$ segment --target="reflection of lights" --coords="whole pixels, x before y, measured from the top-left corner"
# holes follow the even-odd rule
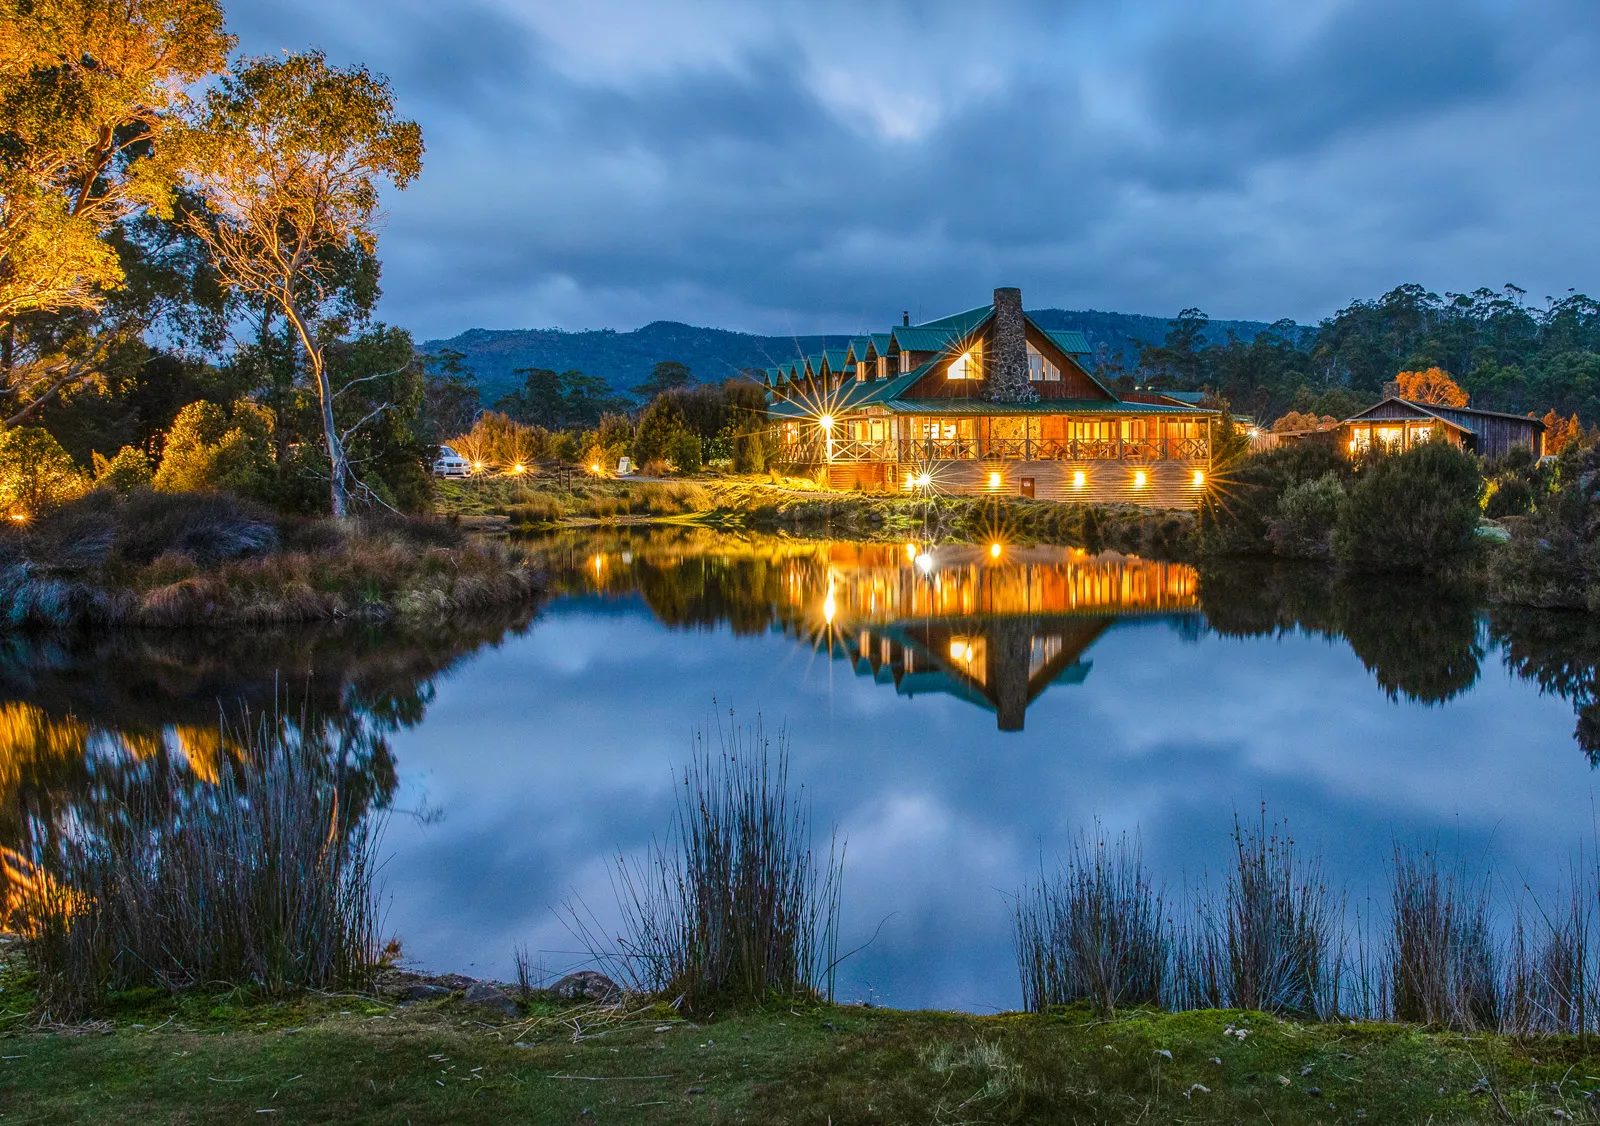
[[[1147,475],[1144,470],[1135,471],[1133,484],[1135,488],[1143,488],[1147,483]]]
[[[825,622],[832,624],[837,610],[834,587],[831,580],[823,604],[822,611]]]
[[[593,566],[598,575],[603,569],[604,561],[602,555],[597,555],[592,559]]]
[[[991,542],[989,549],[989,554],[994,558],[999,558],[1002,552],[1002,545],[998,542]]]
[[[834,422],[833,417],[829,414],[824,414],[819,417],[818,422],[819,427],[825,431],[829,431],[833,428]]]
[[[1086,476],[1084,471],[1079,470],[1074,472],[1073,477],[1073,488],[1079,490],[1083,489],[1085,485]]]
[[[1205,473],[1197,469],[1193,475],[1193,485],[1198,488],[1203,486],[1205,481]]]
[[[917,546],[913,543],[907,543],[905,546],[906,555],[908,560],[915,560],[917,553]]]
[[[931,554],[925,552],[915,556],[915,562],[918,568],[925,573],[930,573],[934,565],[934,560]]]
[[[1000,488],[1002,479],[1001,474],[997,472],[991,472],[988,476],[988,485],[990,489],[996,489]]]
[[[952,638],[949,648],[950,656],[953,660],[964,661],[970,660],[974,654],[973,647],[963,638]]]

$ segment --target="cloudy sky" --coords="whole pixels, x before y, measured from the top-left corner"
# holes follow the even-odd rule
[[[362,62],[391,76],[402,110],[422,123],[429,152],[421,181],[389,200],[383,316],[429,338],[476,327],[632,328],[659,317],[760,332],[855,331],[891,322],[904,307],[927,318],[983,302],[995,284],[1022,285],[1028,305],[1170,314],[1196,304],[1215,317],[1312,319],[1411,279],[1440,292],[1517,282],[1531,297],[1599,290],[1595,119],[1600,107],[1600,6],[1589,0],[1215,0],[883,2],[807,0],[232,0],[229,21],[249,53],[322,47],[336,63]]]

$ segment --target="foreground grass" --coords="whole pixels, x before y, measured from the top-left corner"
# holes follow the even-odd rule
[[[312,995],[283,1003],[234,995],[176,1001],[136,999],[86,1026],[37,1030],[14,1007],[0,1042],[0,1122],[251,1120],[499,1123],[643,1122],[880,1123],[966,1122],[1423,1123],[1593,1121],[1589,1092],[1600,1086],[1600,1053],[1568,1040],[1515,1041],[1427,1032],[1407,1026],[1299,1024],[1252,1012],[1135,1013],[1102,1023],[1084,1014],[985,1017],[830,1006],[781,1006],[694,1023],[673,1019],[660,1007],[623,1017],[538,1006],[526,1018],[508,1023],[450,1000],[395,1007],[366,998]]]

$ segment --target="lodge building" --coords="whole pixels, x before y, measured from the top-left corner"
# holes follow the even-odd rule
[[[792,471],[814,471],[833,488],[1006,495],[1182,509],[1197,506],[1209,474],[1217,411],[1154,394],[1117,393],[1096,378],[1088,367],[1090,349],[1082,333],[1044,329],[1023,309],[1020,289],[1000,288],[989,306],[849,341],[848,346],[768,369],[769,415],[776,430],[779,463]]]

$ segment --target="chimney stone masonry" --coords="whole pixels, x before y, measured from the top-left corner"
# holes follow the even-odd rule
[[[1029,372],[1025,322],[1020,289],[1008,287],[994,289],[993,353],[988,357],[984,393],[990,401],[1002,403],[1019,403],[1036,401],[1039,395],[1029,380]]]

